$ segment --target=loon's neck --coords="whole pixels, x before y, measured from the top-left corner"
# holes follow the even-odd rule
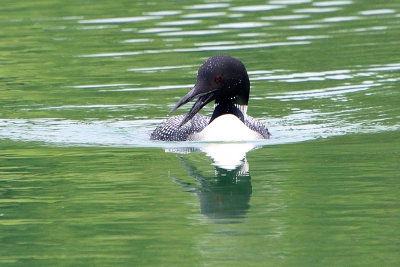
[[[243,105],[235,104],[231,102],[232,103],[216,103],[214,107],[214,111],[210,120],[210,123],[219,116],[229,114],[235,115],[237,117],[243,122],[244,122],[244,116],[246,115],[247,111],[247,105]]]

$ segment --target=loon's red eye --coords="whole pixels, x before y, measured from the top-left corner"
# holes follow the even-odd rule
[[[222,77],[220,76],[216,76],[214,79],[215,83],[219,83],[222,79]]]

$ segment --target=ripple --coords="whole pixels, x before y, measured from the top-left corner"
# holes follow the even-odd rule
[[[394,64],[378,65],[374,65],[370,67],[372,68],[368,68],[368,71],[391,71],[400,70],[400,63],[392,63]]]
[[[282,15],[278,16],[273,16],[261,17],[262,20],[271,20],[276,21],[293,20],[302,19],[310,17],[310,15]]]
[[[92,25],[90,26],[78,26],[77,29],[80,30],[98,30],[109,29],[113,29],[118,27],[118,25]]]
[[[183,65],[179,66],[170,66],[156,67],[140,68],[128,69],[128,71],[135,72],[153,73],[155,72],[169,70],[176,69],[180,69],[193,67],[193,65]]]
[[[225,16],[226,14],[226,12],[206,12],[202,13],[196,13],[188,14],[181,16],[184,18],[203,18],[214,17]]]
[[[234,11],[249,12],[253,12],[266,11],[278,9],[284,8],[286,6],[280,5],[250,5],[246,6],[243,6],[233,7],[228,10]]]
[[[225,32],[221,30],[193,30],[191,31],[180,31],[168,32],[164,32],[157,34],[160,36],[193,36],[202,35],[219,34]]]
[[[184,7],[184,9],[196,9],[194,10],[201,9],[212,9],[221,8],[225,8],[229,6],[229,4],[225,3],[212,3],[208,4],[200,4],[189,6]]]
[[[177,21],[169,21],[157,23],[157,25],[164,26],[176,26],[193,25],[198,24],[202,21],[200,20],[181,20]]]
[[[300,30],[315,29],[327,27],[325,25],[317,24],[309,24],[305,25],[297,25],[291,26],[288,28],[293,29],[300,29]]]
[[[172,149],[177,148],[199,148],[212,144],[208,142],[170,142],[150,141],[149,136],[151,132],[162,120],[139,119],[127,121],[121,120],[69,120],[57,118],[38,118],[36,119],[0,119],[0,140],[8,139],[13,141],[38,142],[60,146],[73,146],[130,147],[159,147]],[[353,109],[345,107],[339,111],[333,112],[323,112],[317,109],[309,110],[293,109],[292,114],[282,117],[261,119],[269,128],[273,134],[271,139],[248,143],[260,146],[292,143],[355,133],[372,133],[386,131],[395,131],[400,129],[400,124],[387,125],[384,118],[364,120],[360,119],[356,122],[351,119],[358,114],[367,113],[364,109]]]
[[[134,109],[139,107],[148,106],[148,104],[126,104],[110,105],[105,104],[101,105],[67,105],[51,107],[46,107],[34,109],[25,109],[28,110],[66,110],[85,109],[108,109],[123,108],[127,108]]]
[[[80,55],[76,57],[88,58],[105,57],[118,57],[127,56],[140,55],[144,53],[142,52],[137,51],[135,52],[119,52],[101,53],[96,54]]]
[[[260,80],[275,80],[289,82],[311,81],[328,79],[330,77],[337,77],[335,78],[336,80],[339,74],[342,77],[350,78],[354,77],[350,75],[350,70],[333,70],[333,71],[311,72],[296,73],[277,75],[268,75],[271,73],[267,73],[267,75],[257,76],[258,77],[253,77],[250,79],[255,81]]]
[[[341,1],[324,1],[313,3],[314,6],[323,7],[332,6],[336,6],[349,5],[353,3],[352,1],[343,0]]]
[[[378,120],[362,120],[358,122],[352,122],[347,119],[362,112],[362,109],[347,109],[337,112],[322,112],[319,110],[294,110],[293,114],[288,115],[281,118],[272,118],[268,119],[269,128],[273,129],[275,136],[282,141],[289,142],[290,139],[293,142],[305,141],[320,138],[325,138],[355,133],[373,133],[385,131],[394,131],[399,129],[400,125],[384,125]]]
[[[122,43],[142,43],[151,42],[154,40],[152,39],[146,39],[142,38],[140,39],[130,39],[122,41]]]
[[[271,4],[289,5],[300,4],[304,4],[312,2],[312,0],[276,0],[268,2]]]
[[[66,17],[61,17],[62,20],[80,20],[85,18],[82,16],[68,16]]]
[[[127,17],[113,18],[99,19],[83,20],[79,20],[79,23],[84,24],[98,24],[117,23],[123,23],[136,22],[150,20],[160,19],[163,17],[159,16],[140,16],[136,17]]]
[[[115,87],[120,87],[136,85],[138,84],[132,84],[122,83],[120,84],[103,84],[89,85],[85,85],[71,86],[71,88],[80,89],[87,89],[98,88]]]
[[[149,91],[168,90],[185,88],[189,88],[193,87],[193,84],[188,84],[186,85],[171,85],[152,87],[144,87],[128,88],[112,90],[114,92],[119,92],[138,91]],[[107,90],[99,90],[99,92],[110,92]]]
[[[21,119],[8,120],[0,119],[0,139],[9,139],[17,141],[40,142],[62,145],[73,146],[77,146],[99,145],[103,146],[124,145],[133,145],[140,146],[148,143],[148,133],[149,129],[146,127],[149,123],[143,120],[135,121],[87,121],[67,120],[51,118],[25,120]],[[4,127],[8,127],[9,131],[4,131]]]
[[[294,10],[294,13],[325,13],[334,12],[340,10],[340,8],[332,8],[326,7],[328,8],[310,8],[298,9]]]
[[[351,21],[360,20],[361,18],[357,16],[345,16],[341,17],[335,17],[325,18],[321,21],[331,23],[344,22]]]
[[[268,35],[265,33],[253,33],[250,32],[246,33],[240,33],[236,36],[241,37],[247,37],[245,38],[252,37],[259,37]]]
[[[329,38],[329,36],[327,35],[308,35],[306,36],[291,36],[287,37],[287,40],[307,40],[322,39]]]
[[[364,28],[346,29],[342,30],[334,31],[334,33],[355,33],[353,32],[359,33],[364,32],[379,31],[383,31],[388,29],[388,27],[386,26],[373,26],[371,27]]]
[[[303,45],[310,44],[310,42],[306,41],[299,41],[295,42],[288,42],[266,43],[244,44],[233,45],[217,46],[210,46],[200,47],[192,49],[191,48],[187,49],[175,49],[176,52],[186,52],[207,51],[227,51],[231,50],[250,49],[260,48],[275,47],[284,46],[299,45]]]
[[[76,56],[79,57],[85,58],[108,57],[113,57],[132,56],[146,54],[153,54],[172,53],[189,52],[212,51],[224,51],[244,49],[253,49],[258,48],[277,47],[281,46],[302,45],[307,45],[311,43],[308,41],[294,41],[292,42],[287,42],[265,43],[246,44],[230,45],[224,45],[226,46],[217,45],[200,47],[188,48],[163,49],[159,50],[146,50],[142,51],[122,52],[115,52],[92,54],[82,55]],[[179,32],[173,32],[173,34],[165,33],[161,33],[158,35],[173,36],[180,36],[175,33]],[[196,31],[193,35],[203,35],[202,31]],[[210,32],[217,33],[219,32],[216,30]],[[209,32],[208,30],[203,32]]]
[[[152,28],[141,30],[140,29],[139,33],[149,34],[151,33],[155,33],[172,32],[180,31],[183,29],[179,28],[174,28],[170,27],[168,28]]]
[[[365,16],[376,15],[382,15],[391,14],[395,13],[395,10],[391,9],[378,9],[374,10],[367,10],[358,12],[360,13],[360,14]]]
[[[227,45],[231,45],[237,43],[233,41],[219,41],[217,42],[210,42],[196,43],[193,45],[197,46],[212,46]]]
[[[259,75],[270,74],[274,73],[274,71],[268,70],[256,70],[254,71],[248,71],[248,74],[251,75]]]
[[[145,15],[156,16],[170,16],[177,15],[182,13],[182,11],[174,10],[167,10],[163,11],[157,11],[144,13]]]
[[[306,100],[314,98],[328,98],[332,96],[340,95],[357,92],[361,91],[365,91],[373,87],[380,86],[380,84],[366,82],[366,83],[355,85],[348,85],[326,88],[322,89],[308,90],[302,91],[288,92],[282,95],[276,95],[278,96],[271,95],[266,97],[266,99],[277,99],[283,101],[291,99],[292,100]]]
[[[227,28],[238,29],[249,28],[253,28],[262,27],[270,25],[269,23],[253,22],[240,22],[236,23],[229,23],[221,24],[214,26],[209,27],[212,28]]]
[[[381,31],[386,30],[389,28],[386,26],[372,26],[374,27],[366,28],[358,28],[354,30],[357,32],[373,31]]]

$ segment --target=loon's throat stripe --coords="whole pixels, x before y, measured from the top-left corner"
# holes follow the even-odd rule
[[[248,106],[246,105],[235,104],[235,106],[244,114],[242,115],[246,115],[247,113]]]
[[[245,105],[235,104],[233,105],[238,108],[242,113],[244,115],[248,114],[247,113],[248,107],[248,105]],[[215,104],[214,107],[214,109],[219,105],[217,104]]]

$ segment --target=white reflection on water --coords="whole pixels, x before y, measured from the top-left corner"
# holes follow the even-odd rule
[[[266,43],[257,43],[247,44],[227,45],[223,46],[219,45],[213,46],[208,46],[192,48],[174,49],[171,51],[176,52],[188,52],[209,51],[226,51],[230,50],[249,49],[261,48],[274,47],[284,46],[299,45],[306,45],[310,43],[311,42],[305,41],[297,41],[295,42],[288,42]]]
[[[165,53],[188,52],[213,51],[225,51],[243,49],[249,49],[262,48],[282,46],[301,45],[306,45],[311,43],[308,41],[294,41],[292,42],[261,43],[230,45],[221,46],[221,45],[199,47],[187,48],[164,49],[156,50],[133,51],[131,52],[116,52],[93,54],[81,55],[77,57],[87,58],[104,57],[113,57],[132,56],[146,54],[161,54]],[[223,32],[219,30],[207,30],[205,31],[173,32],[159,33],[159,35],[166,36],[178,36],[186,34],[187,35],[200,35],[214,33]]]
[[[145,12],[144,15],[155,16],[170,16],[177,15],[182,13],[182,11],[176,10],[166,10],[164,11],[157,11],[149,12]]]
[[[232,45],[238,43],[234,41],[218,41],[216,42],[209,42],[195,43],[194,46],[201,46],[199,47],[206,46],[213,46],[228,45]]]
[[[255,22],[239,22],[235,23],[226,23],[213,26],[210,27],[213,28],[230,28],[234,29],[251,28],[256,28],[270,25],[269,23]]]
[[[271,4],[284,5],[304,4],[312,2],[312,0],[273,0],[268,2]]]
[[[83,85],[71,86],[71,88],[82,89],[100,88],[111,87],[122,87],[126,86],[139,85],[137,84],[129,84],[123,83],[125,84],[120,83],[122,84],[105,84],[87,85]]]
[[[327,27],[325,25],[317,24],[307,24],[305,25],[295,25],[288,27],[291,29],[297,29],[302,30],[315,29]]]
[[[203,145],[200,149],[203,152],[213,160],[215,166],[228,170],[232,170],[241,165],[244,161],[246,157],[247,152],[251,150],[256,148],[256,143],[209,143]]]
[[[294,13],[325,13],[334,12],[340,10],[340,8],[335,8],[329,7],[323,8],[319,8],[315,7],[317,8],[308,8],[298,9],[294,10]]]
[[[348,80],[357,77],[378,77],[378,72],[389,72],[380,78],[384,78],[377,81],[381,82],[386,82],[397,81],[398,79],[390,75],[390,71],[400,70],[400,63],[390,63],[392,64],[372,65],[364,67],[360,67],[350,70],[333,70],[316,72],[291,73],[286,70],[272,70],[268,71],[264,70],[249,71],[250,79],[252,81],[256,81],[265,80],[281,82],[304,82],[313,81],[336,80]],[[337,87],[338,88],[351,89],[355,87],[375,86],[379,86],[379,82],[375,84],[371,81],[367,80],[362,82],[362,84],[349,84]],[[284,74],[278,74],[276,73],[288,72]],[[328,88],[323,90],[330,89]]]
[[[296,41],[301,40],[307,40],[324,39],[329,38],[329,36],[327,35],[309,35],[305,36],[291,36],[287,37],[287,40],[294,40]]]
[[[219,34],[225,32],[221,30],[192,30],[190,31],[176,31],[162,32],[157,35],[162,36],[198,36],[214,34]]]
[[[128,69],[128,71],[137,72],[152,73],[160,71],[170,70],[177,69],[190,68],[195,66],[193,65],[181,65],[179,66],[166,66],[158,67],[144,68],[140,68]]]
[[[88,109],[110,109],[110,110],[114,109],[127,108],[132,109],[136,109],[139,107],[155,106],[156,105],[142,104],[128,104],[108,105],[105,104],[101,105],[65,105],[61,106],[49,107],[38,108],[35,110],[67,110]],[[21,109],[24,110],[33,110],[28,108],[29,109]]]
[[[230,8],[231,11],[235,11],[250,12],[254,12],[267,11],[271,10],[280,9],[286,7],[283,5],[248,5],[246,6],[242,6],[234,7]]]
[[[194,152],[202,152],[212,159],[214,166],[227,170],[233,170],[240,166],[248,167],[246,159],[246,154],[250,151],[261,147],[259,142],[201,142],[195,143],[187,142],[188,147],[183,147],[182,144],[184,143],[175,143],[175,146],[167,147],[165,148],[165,152],[170,153],[184,154],[188,154]]]
[[[109,29],[118,28],[118,26],[116,25],[91,25],[89,26],[80,26],[76,28],[79,30],[96,30]]]
[[[391,9],[377,9],[375,10],[370,10],[360,11],[359,13],[362,15],[368,16],[381,15],[391,14],[395,13],[395,10]]]
[[[393,64],[379,65],[372,65],[371,68],[367,69],[370,71],[389,71],[400,70],[400,63],[391,63]]]
[[[291,20],[304,19],[309,17],[311,16],[307,14],[304,14],[300,15],[289,15],[271,16],[261,17],[262,20],[267,20],[280,21]]]
[[[152,28],[140,30],[139,33],[146,34],[156,33],[169,32],[174,32],[181,31],[181,28],[165,27],[161,28],[161,27],[157,28]]]
[[[142,43],[151,42],[154,40],[152,39],[147,39],[141,38],[139,39],[130,39],[122,41],[122,43]]]
[[[157,25],[162,26],[177,26],[192,25],[201,23],[201,20],[179,20],[177,21],[168,21],[157,23]]]
[[[205,18],[214,17],[225,16],[226,14],[226,12],[206,12],[202,13],[196,13],[188,14],[181,16],[184,18]]]
[[[0,119],[0,140],[8,139],[15,141],[38,142],[51,145],[70,146],[104,146],[127,147],[157,147],[168,148],[203,147],[211,142],[172,142],[150,141],[149,136],[151,132],[162,120],[156,120],[142,119],[126,121],[106,120],[89,120],[83,121],[52,118],[44,118],[40,119]],[[377,132],[399,130],[400,124],[385,125],[384,120],[360,120],[355,123],[346,120],[353,115],[363,111],[361,109],[355,110],[344,110],[337,112],[324,113],[317,110],[299,110],[290,115],[279,118],[272,118],[262,119],[272,133],[272,139],[250,142],[250,144],[257,146],[273,145],[300,142],[310,140],[354,133],[373,133]]]
[[[271,80],[289,82],[297,82],[314,81],[318,80],[321,81],[327,79],[346,79],[353,78],[353,76],[348,74],[352,72],[349,70],[336,70],[316,72],[292,73],[276,75],[273,75],[273,73],[278,72],[282,72],[282,70],[277,71],[269,72],[264,73],[255,71],[250,73],[256,77],[251,77],[251,81],[264,80]]]
[[[130,88],[126,88],[113,90],[113,92],[136,91],[150,91],[167,90],[185,88],[189,88],[193,87],[193,84],[187,84],[185,85],[171,85],[152,87],[144,87]],[[109,90],[99,90],[99,92],[106,92]]]
[[[84,20],[80,20],[79,23],[84,24],[98,24],[117,23],[123,23],[136,22],[150,20],[160,19],[163,17],[161,16],[140,16],[136,17],[130,17],[112,18],[96,19]]]
[[[225,8],[229,6],[229,4],[225,3],[212,3],[208,4],[200,4],[189,6],[184,7],[184,9],[192,9],[196,10],[201,9],[212,9],[221,8]]]
[[[305,100],[315,98],[325,98],[337,95],[341,95],[351,93],[368,90],[369,88],[382,85],[381,84],[369,83],[368,82],[358,85],[348,85],[329,88],[320,89],[303,91],[288,92],[283,95],[279,95],[275,96],[271,95],[265,98],[270,99],[278,99],[283,101],[288,99],[295,100]]]
[[[353,3],[352,1],[344,0],[341,0],[337,1],[325,1],[317,2],[313,3],[313,6],[324,7],[330,6],[334,6],[349,5]]]
[[[343,17],[335,17],[325,18],[321,21],[325,22],[334,23],[339,22],[343,22],[359,20],[362,18],[355,16],[345,16]]]

